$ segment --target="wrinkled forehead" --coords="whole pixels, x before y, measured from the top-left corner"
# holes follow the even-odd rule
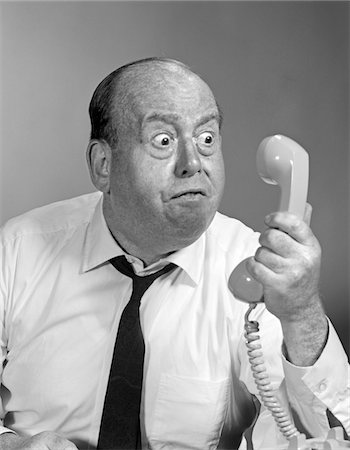
[[[197,75],[185,68],[172,64],[154,64],[131,68],[124,76],[116,92],[119,105],[123,108],[123,115],[140,121],[146,115],[151,111],[171,111],[180,114],[198,115],[206,113],[208,109],[213,110],[217,110],[217,106],[216,101],[212,92],[206,83]]]

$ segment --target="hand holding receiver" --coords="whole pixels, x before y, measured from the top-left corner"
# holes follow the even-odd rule
[[[328,330],[328,323],[324,312],[319,294],[319,285],[321,261],[321,246],[306,222],[287,212],[278,212],[270,215],[266,221],[268,228],[261,235],[259,241],[261,245],[254,257],[247,262],[247,267],[252,276],[264,285],[264,299],[267,309],[280,320],[289,361],[298,366],[310,366],[315,363],[322,351],[327,340]]]
[[[305,209],[308,187],[308,154],[302,147],[290,138],[280,135],[276,135],[265,138],[258,147],[256,160],[258,173],[263,180],[270,184],[277,184],[280,188],[280,200],[279,211],[288,211],[303,218]],[[254,303],[263,302],[263,288],[261,284],[253,278],[247,268],[247,263],[250,258],[246,258],[234,270],[229,279],[229,288],[236,298],[249,303]]]
[[[247,261],[247,268],[252,277],[264,286],[264,300],[268,309],[283,322],[294,322],[305,319],[309,311],[313,311],[314,306],[319,303],[319,284],[321,260],[321,249],[318,241],[307,223],[299,217],[287,212],[279,212],[268,215],[265,222],[268,228],[261,233],[259,240],[260,246],[257,250],[254,257]]]

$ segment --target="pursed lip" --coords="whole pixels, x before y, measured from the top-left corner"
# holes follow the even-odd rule
[[[171,198],[178,198],[185,195],[190,194],[201,194],[202,196],[206,196],[207,194],[204,189],[196,188],[191,188],[193,189],[188,189],[182,190],[178,192],[171,196]]]

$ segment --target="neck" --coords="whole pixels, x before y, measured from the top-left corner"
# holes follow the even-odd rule
[[[163,253],[153,253],[142,251],[136,246],[121,234],[113,232],[107,222],[110,231],[113,237],[120,247],[124,252],[139,259],[143,262],[145,267],[146,267],[156,262],[172,253],[173,252]]]
[[[115,219],[107,202],[103,202],[103,213],[110,232],[115,240],[124,252],[140,259],[146,267],[176,251],[176,249],[169,251],[155,248],[158,246],[150,246],[151,241],[145,236],[142,237],[142,243],[148,242],[147,246],[141,246],[136,244],[136,239],[129,238],[126,233],[119,229]]]

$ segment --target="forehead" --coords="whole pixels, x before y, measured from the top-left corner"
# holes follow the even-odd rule
[[[136,120],[140,124],[148,117],[167,114],[179,118],[193,118],[193,120],[198,120],[205,115],[218,113],[216,101],[213,94],[207,84],[199,77],[196,74],[175,66],[170,65],[168,66],[148,67],[143,69],[139,68],[131,74],[127,80],[127,85],[124,91],[126,101],[125,105],[125,113],[132,119]]]

